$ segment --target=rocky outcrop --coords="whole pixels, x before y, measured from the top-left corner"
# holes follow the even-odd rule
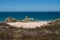
[[[9,17],[5,19],[4,23],[16,22],[19,20],[16,20],[16,19],[12,17]]]
[[[21,21],[25,22],[30,22],[30,20],[28,16],[26,16],[24,20]]]

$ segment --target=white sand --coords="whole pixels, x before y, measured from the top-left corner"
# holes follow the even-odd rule
[[[8,24],[15,27],[20,28],[20,27],[27,28],[32,28],[41,27],[43,25],[47,25],[48,21],[41,21],[37,22],[24,22],[26,23],[22,22],[18,22],[6,23]]]

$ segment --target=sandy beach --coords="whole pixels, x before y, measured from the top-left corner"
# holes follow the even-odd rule
[[[20,27],[27,28],[33,28],[40,27],[44,25],[47,25],[48,21],[40,21],[38,22],[18,22],[6,23],[8,24],[15,27],[20,28]]]

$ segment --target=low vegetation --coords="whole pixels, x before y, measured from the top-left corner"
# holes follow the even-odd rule
[[[53,21],[47,24],[49,25],[45,26],[44,26],[31,29],[30,28],[28,29],[24,28],[20,27],[22,28],[17,28],[9,25],[5,23],[0,23],[0,40],[60,40],[60,20],[56,20],[54,21]]]

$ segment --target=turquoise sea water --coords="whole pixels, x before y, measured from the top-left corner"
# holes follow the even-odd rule
[[[51,20],[60,18],[60,12],[0,12],[0,21],[4,20],[5,18],[10,17],[10,16],[20,20],[20,19],[24,19],[26,15],[27,16],[30,16],[28,17],[40,20]]]

